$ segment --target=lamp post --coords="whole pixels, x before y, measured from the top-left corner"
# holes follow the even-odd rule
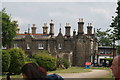
[[[118,45],[117,43],[118,49],[118,55],[120,55],[120,48],[119,50],[120,46],[120,40],[117,40]]]
[[[114,54],[115,42],[115,38],[113,38],[113,60],[115,55]]]

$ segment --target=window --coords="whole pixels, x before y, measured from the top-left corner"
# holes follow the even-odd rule
[[[107,54],[111,54],[111,50],[107,50],[106,52]]]
[[[18,48],[18,45],[16,44],[14,44],[14,48]]]
[[[91,41],[91,49],[93,49],[93,41]]]
[[[44,44],[38,44],[38,49],[44,49]]]
[[[62,49],[62,44],[59,44],[58,47],[58,49]]]
[[[105,54],[105,52],[102,48],[100,51],[100,54]]]
[[[2,49],[7,49],[7,47],[3,47],[2,45]]]
[[[27,45],[27,49],[30,49],[30,47],[28,43]]]

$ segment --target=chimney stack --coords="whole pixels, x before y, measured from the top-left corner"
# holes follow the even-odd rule
[[[88,35],[92,34],[92,23],[88,23],[87,30],[87,34],[90,34]]]
[[[74,36],[76,36],[76,32],[74,28],[73,35]]]
[[[27,31],[25,30],[24,34],[27,34]]]
[[[84,34],[83,27],[84,29],[83,25],[84,26],[83,18],[81,18],[80,20],[79,18],[78,25],[78,36],[80,34]]]
[[[48,34],[48,28],[47,23],[44,23],[43,30],[43,34]]]
[[[16,24],[16,28],[17,28],[16,32],[18,35],[20,30],[18,24]]]
[[[52,38],[54,35],[54,25],[53,20],[51,20],[50,25],[50,32],[49,33],[51,36]]]
[[[71,27],[69,23],[66,23],[65,30],[65,35],[66,37],[70,37],[70,29]]]
[[[32,32],[32,34],[36,34],[36,25],[34,23],[32,28],[31,26]]]

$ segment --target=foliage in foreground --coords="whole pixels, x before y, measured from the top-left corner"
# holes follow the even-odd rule
[[[10,16],[6,13],[5,8],[0,12],[0,14],[3,16],[0,16],[1,20],[0,18],[0,23],[2,23],[2,45],[5,46],[10,46],[14,37],[16,36],[16,32],[17,28],[16,25],[17,27],[17,21],[13,21],[11,20],[11,16]]]
[[[2,50],[2,72],[7,72],[9,68],[10,64],[10,55],[6,50]]]
[[[11,55],[10,62],[9,72],[12,73],[17,74],[21,73],[21,69],[22,67],[25,63],[25,53],[22,49],[18,48],[12,48],[8,50],[9,54]]]

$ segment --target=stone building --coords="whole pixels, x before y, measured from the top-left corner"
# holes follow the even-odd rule
[[[60,27],[59,32],[57,36],[54,36],[54,24],[52,20],[51,19],[50,26],[50,30],[48,34],[48,27],[47,23],[44,24],[43,29],[43,33],[41,34],[36,33],[36,30],[37,28],[34,23],[33,26],[31,28],[32,32],[30,34],[30,28],[28,28],[28,32],[26,32],[23,34],[19,33],[19,29],[20,31],[19,27],[17,31],[18,34],[14,39],[12,47],[17,48],[21,48],[25,51],[28,56],[37,52],[40,50],[46,50],[53,55],[58,58],[60,58],[62,57],[66,59],[70,62],[71,62],[71,65],[76,66],[81,66],[81,67],[85,66],[85,62],[90,61],[91,61],[91,58],[95,56],[96,49],[97,45],[97,40],[95,36],[95,32],[93,35],[92,32],[92,27],[91,23],[88,24],[87,29],[87,34],[84,34],[84,24],[83,19],[79,19],[78,24],[78,29],[77,33],[74,29],[73,34],[72,36],[71,33],[71,27],[69,23],[66,23],[65,30],[65,34],[64,36],[61,32],[61,28]]]

